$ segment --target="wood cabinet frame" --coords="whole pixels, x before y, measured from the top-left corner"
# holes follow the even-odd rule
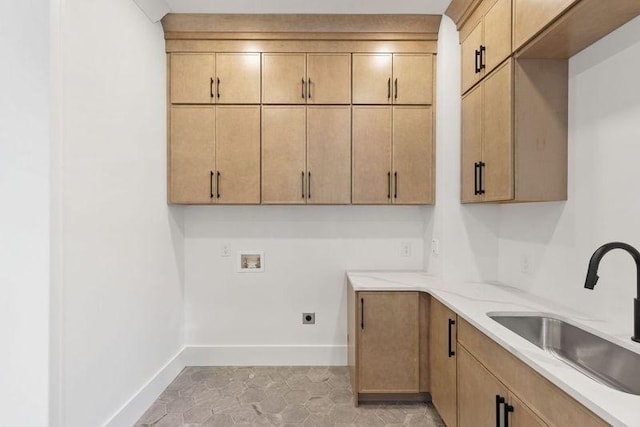
[[[402,105],[430,106],[432,131],[430,137],[431,144],[424,169],[428,172],[428,190],[417,197],[402,198],[402,204],[432,204],[435,198],[435,78],[437,55],[437,37],[441,16],[433,15],[223,15],[168,14],[162,21],[165,34],[168,74],[168,130],[171,131],[171,56],[194,54],[212,55],[215,61],[216,55],[222,55],[246,53],[261,53],[260,103],[255,105],[298,105],[302,107],[340,105],[351,109],[353,105],[350,92],[348,102],[342,97],[332,97],[316,102],[305,98],[297,92],[285,101],[269,102],[264,99],[265,89],[263,79],[265,54],[289,55],[294,54],[305,55],[303,80],[308,73],[309,59],[317,56],[335,54],[349,56],[350,61],[353,54],[385,51],[400,58],[427,55],[433,68],[428,70],[434,82],[422,98],[407,98]],[[313,193],[326,197],[304,201],[302,196],[297,204],[309,203],[322,204],[352,204],[351,195],[344,196],[347,190],[340,187],[339,194],[329,198],[320,188]],[[171,185],[171,149],[169,140],[168,149],[168,201],[173,203],[170,191]],[[262,204],[264,188],[261,169],[260,198],[255,204]],[[412,79],[412,70],[406,70],[406,80]],[[199,102],[218,103],[217,99],[204,99]],[[204,203],[184,200],[179,203],[192,204]],[[352,65],[349,69],[350,89],[352,81]],[[331,75],[332,70],[323,70],[327,75]],[[407,171],[413,166],[412,162],[408,162]]]

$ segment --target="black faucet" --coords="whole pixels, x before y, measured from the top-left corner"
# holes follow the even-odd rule
[[[636,342],[640,342],[640,262],[640,252],[630,245],[619,242],[611,242],[602,246],[595,251],[590,260],[587,275],[585,282],[585,288],[593,290],[599,278],[597,271],[602,258],[605,254],[614,249],[622,249],[629,253],[633,258],[636,264],[637,270],[637,295],[634,301],[634,335],[631,339]]]

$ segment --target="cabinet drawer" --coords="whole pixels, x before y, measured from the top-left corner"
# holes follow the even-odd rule
[[[609,425],[583,406],[496,343],[464,320],[459,318],[458,323],[458,342],[463,346],[540,417],[546,423],[551,426],[579,426],[584,427]]]

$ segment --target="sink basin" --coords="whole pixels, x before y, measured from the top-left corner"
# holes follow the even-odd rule
[[[562,320],[547,315],[511,314],[490,314],[489,317],[533,344],[593,379],[616,390],[640,396],[640,355],[627,349]]]

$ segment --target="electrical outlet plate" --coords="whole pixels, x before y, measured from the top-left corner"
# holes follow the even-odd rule
[[[400,249],[400,256],[403,257],[410,257],[411,255],[411,243],[409,242],[401,242]]]
[[[302,316],[302,323],[305,324],[315,324],[315,313],[303,313]]]
[[[224,244],[221,249],[221,257],[230,257],[231,255],[230,245],[228,244]]]
[[[432,238],[431,247],[432,253],[437,256],[438,255],[440,254],[440,250],[439,239],[434,238],[433,240]]]

